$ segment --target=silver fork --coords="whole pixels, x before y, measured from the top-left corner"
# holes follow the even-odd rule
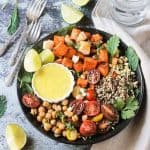
[[[24,38],[25,34],[28,24],[32,23],[30,22],[32,21],[36,21],[41,15],[46,5],[47,1],[48,0],[32,0],[29,5],[26,13],[26,26],[25,26],[20,38],[16,45],[15,49],[14,50],[10,59],[10,66],[13,66],[14,65],[16,61],[17,55],[24,41]]]
[[[28,51],[28,48],[26,47],[31,47],[31,45],[38,41],[38,40],[40,36],[41,30],[41,26],[39,22],[32,22],[30,26],[29,26],[25,35],[26,42],[26,46],[21,52],[18,59],[17,60],[15,64],[10,72],[6,78],[5,77],[5,82],[6,86],[11,86],[11,84],[12,84],[15,77],[18,72],[19,69],[22,61],[23,59],[23,55],[26,54],[24,53]]]

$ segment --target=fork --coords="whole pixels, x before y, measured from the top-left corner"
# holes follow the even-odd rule
[[[21,63],[23,59],[24,54],[28,51],[28,50],[27,46],[28,47],[30,48],[32,44],[33,44],[38,41],[38,40],[40,36],[41,31],[41,27],[40,23],[36,21],[37,22],[32,22],[28,28],[26,33],[25,35],[26,45],[25,47],[21,52],[15,64],[10,72],[5,79],[5,82],[6,86],[11,86],[13,82],[16,75],[17,74],[20,67]]]
[[[23,43],[25,34],[26,33],[26,29],[28,25],[29,24],[33,21],[36,21],[41,15],[47,3],[47,0],[32,0],[28,7],[26,14],[26,26],[25,26],[20,38],[16,45],[16,46],[14,50],[10,59],[10,66],[13,66],[15,64],[18,53]]]

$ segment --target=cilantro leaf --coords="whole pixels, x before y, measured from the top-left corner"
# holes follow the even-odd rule
[[[128,47],[128,48],[125,53],[126,57],[128,58],[129,64],[130,66],[133,71],[136,71],[137,68],[139,63],[139,58],[135,51],[132,47]]]
[[[135,112],[132,110],[123,110],[121,113],[121,115],[122,119],[127,120],[125,119],[129,119],[135,116]]]
[[[1,118],[4,114],[7,108],[7,103],[6,96],[2,95],[0,95],[0,116]]]
[[[135,116],[135,112],[138,108],[139,110],[139,104],[137,100],[133,97],[129,97],[128,101],[127,99],[127,104],[126,105],[121,112],[121,118],[125,120],[128,119],[129,119]]]
[[[65,121],[65,115],[60,111],[59,110],[56,114],[59,119],[63,122]]]
[[[107,49],[111,56],[113,56],[117,54],[120,41],[118,36],[116,35],[114,35],[111,37],[110,38],[107,42]]]
[[[65,124],[66,128],[70,130],[74,130],[75,129],[74,125],[69,122],[66,122]]]
[[[120,111],[124,108],[125,104],[125,102],[121,99],[116,99],[114,102],[113,106],[119,111]]]
[[[18,8],[18,4],[17,3],[13,11],[11,16],[9,25],[8,26],[7,31],[10,33],[8,34],[12,34],[15,33],[17,29],[19,26],[20,21]]]

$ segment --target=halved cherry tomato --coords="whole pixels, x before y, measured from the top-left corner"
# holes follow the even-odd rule
[[[95,116],[99,114],[100,112],[100,103],[97,101],[88,101],[85,105],[84,113],[89,116]]]
[[[22,101],[23,103],[26,107],[31,108],[37,108],[40,104],[40,100],[35,96],[31,94],[25,94],[24,96],[23,94]]]
[[[73,110],[72,110],[74,114],[80,115],[84,109],[85,105],[83,101],[81,100],[73,100],[70,104],[69,106],[72,107]]]
[[[81,124],[80,129],[80,134],[83,136],[91,136],[95,134],[96,132],[96,125],[93,121],[89,120],[86,120]]]
[[[86,99],[91,101],[94,100],[95,100],[95,94],[94,89],[88,89],[86,93]]]
[[[95,84],[99,82],[100,78],[100,74],[98,70],[94,69],[94,70],[89,71],[87,75],[87,79],[90,84]]]

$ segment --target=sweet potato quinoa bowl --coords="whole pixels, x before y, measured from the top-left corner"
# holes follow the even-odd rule
[[[91,144],[105,140],[115,135],[128,125],[131,120],[137,113],[141,105],[145,91],[144,82],[138,56],[137,55],[132,47],[128,47],[121,41],[117,35],[112,35],[92,28],[84,27],[67,27],[48,36],[33,46],[34,51],[41,55],[42,51],[47,50],[53,55],[53,58],[48,61],[42,61],[41,67],[36,71],[27,71],[24,64],[21,68],[18,77],[17,87],[20,104],[25,115],[32,125],[44,134],[51,138],[64,143],[81,145],[86,144]]]

